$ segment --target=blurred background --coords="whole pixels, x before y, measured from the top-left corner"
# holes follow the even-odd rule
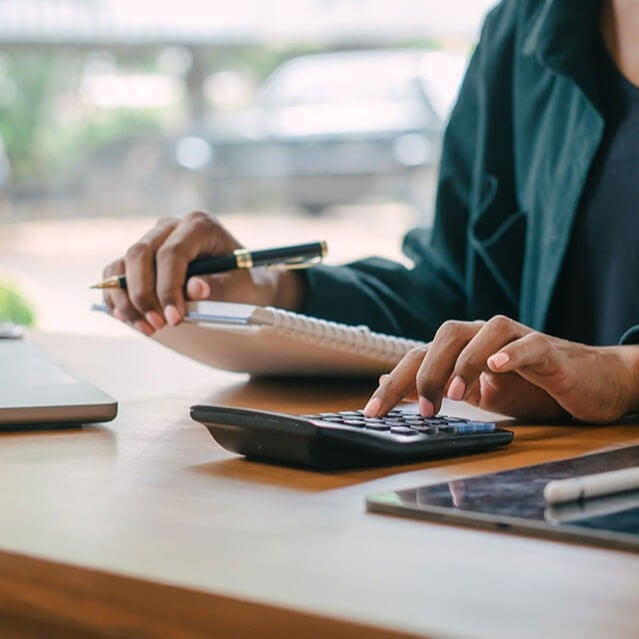
[[[160,216],[182,215],[193,209],[212,210],[249,249],[327,239],[330,262],[337,263],[373,254],[401,259],[401,236],[412,225],[430,225],[442,134],[469,56],[477,40],[483,16],[495,0],[236,0],[232,3],[210,0],[0,0],[0,321],[10,319],[51,331],[104,331],[104,325],[87,309],[101,297],[87,287],[100,278],[103,265],[119,256]]]

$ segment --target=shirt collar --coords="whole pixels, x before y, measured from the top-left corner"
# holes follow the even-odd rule
[[[523,50],[524,55],[535,55],[539,63],[562,75],[571,77],[586,90],[592,89],[592,69],[594,65],[594,45],[597,37],[601,0],[541,0],[540,8],[531,21],[531,28],[524,39]]]

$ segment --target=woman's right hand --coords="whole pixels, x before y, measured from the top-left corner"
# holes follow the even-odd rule
[[[192,277],[185,283],[187,267],[190,262],[200,258],[231,254],[234,250],[243,246],[211,215],[197,210],[181,218],[167,218],[159,220],[154,227],[128,249],[125,255],[104,267],[103,276],[126,275],[127,289],[104,289],[104,301],[116,317],[132,325],[148,336],[167,324],[176,325],[184,319],[185,301],[211,299],[275,306],[295,310],[301,306],[305,292],[305,282],[297,273],[264,268],[240,269],[213,275]]]

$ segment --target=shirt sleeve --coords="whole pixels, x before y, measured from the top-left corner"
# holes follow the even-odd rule
[[[627,330],[622,336],[620,340],[620,345],[639,345],[639,325],[635,325]]]

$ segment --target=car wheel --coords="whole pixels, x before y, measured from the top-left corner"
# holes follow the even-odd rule
[[[325,212],[327,208],[325,204],[315,203],[305,203],[301,205],[306,214],[315,217],[322,215]]]

